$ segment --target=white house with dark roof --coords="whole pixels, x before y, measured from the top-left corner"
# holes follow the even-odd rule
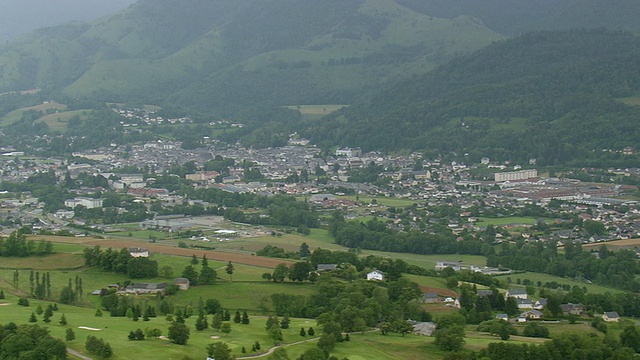
[[[384,273],[378,270],[373,270],[367,274],[367,280],[371,280],[382,281],[384,280]]]
[[[620,317],[618,313],[614,311],[612,312],[605,312],[602,316],[603,320],[606,322],[618,322],[620,319]]]
[[[507,291],[506,296],[507,297],[512,297],[518,299],[528,299],[528,296],[525,289],[511,289]]]

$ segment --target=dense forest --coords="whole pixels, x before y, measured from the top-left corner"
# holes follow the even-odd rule
[[[529,33],[491,45],[471,55],[461,57],[427,74],[378,92],[311,125],[304,134],[326,147],[333,144],[391,151],[406,148],[432,150],[444,155],[451,154],[477,162],[482,156],[525,163],[533,157],[541,165],[564,164],[568,163],[583,164],[602,156],[602,149],[622,150],[625,146],[635,146],[639,127],[640,109],[619,99],[637,96],[640,91],[640,75],[635,60],[640,54],[640,38],[629,33],[600,30],[577,31],[544,31]]]

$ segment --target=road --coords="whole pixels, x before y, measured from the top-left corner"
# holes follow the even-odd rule
[[[92,358],[85,356],[78,352],[70,348],[67,348],[67,353],[68,353],[74,356],[83,360],[93,360]]]

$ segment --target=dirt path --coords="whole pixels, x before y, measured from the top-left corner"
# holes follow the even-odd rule
[[[266,352],[261,354],[249,356],[241,357],[237,357],[238,360],[243,359],[254,359],[263,357],[271,355],[276,349],[281,348],[288,347],[314,341],[316,341],[321,338],[319,337],[314,337],[316,338],[312,338],[299,341],[292,343],[279,345],[272,347]],[[374,329],[370,330],[364,332],[366,333],[370,333],[379,331],[379,329]],[[350,334],[354,334],[356,333],[352,333]]]
[[[92,358],[85,356],[78,352],[70,348],[67,348],[67,353],[72,355],[83,360],[93,360]]]

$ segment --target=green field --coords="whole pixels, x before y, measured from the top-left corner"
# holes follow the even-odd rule
[[[54,102],[49,103],[37,105],[35,106],[18,109],[10,112],[0,119],[0,125],[5,126],[13,123],[20,120],[25,112],[30,111],[36,111],[45,112],[48,110],[62,110],[66,109],[66,105]]]
[[[75,110],[73,111],[68,111],[46,115],[39,119],[39,121],[46,123],[49,128],[54,131],[62,132],[66,132],[68,128],[68,121],[75,116],[78,116],[82,120],[86,120],[88,117],[88,113],[92,110]]]
[[[363,196],[357,195],[358,201],[365,203],[371,203],[375,199],[377,203],[384,206],[393,207],[404,207],[411,206],[417,202],[414,200],[404,199],[385,197],[377,197]],[[353,201],[356,201],[356,195],[346,195],[344,196],[339,196],[337,197]]]
[[[602,286],[591,284],[567,278],[564,278],[552,275],[530,272],[524,272],[522,273],[496,276],[497,279],[504,280],[511,277],[512,284],[516,284],[518,279],[522,280],[527,279],[533,281],[534,285],[539,281],[543,283],[556,281],[560,284],[567,284],[573,287],[573,286],[586,287],[588,293],[596,293],[600,294],[608,292],[613,293],[621,291],[618,290]]]
[[[329,114],[349,105],[295,105],[286,107],[294,110],[298,110],[302,115],[319,115],[323,116]]]

